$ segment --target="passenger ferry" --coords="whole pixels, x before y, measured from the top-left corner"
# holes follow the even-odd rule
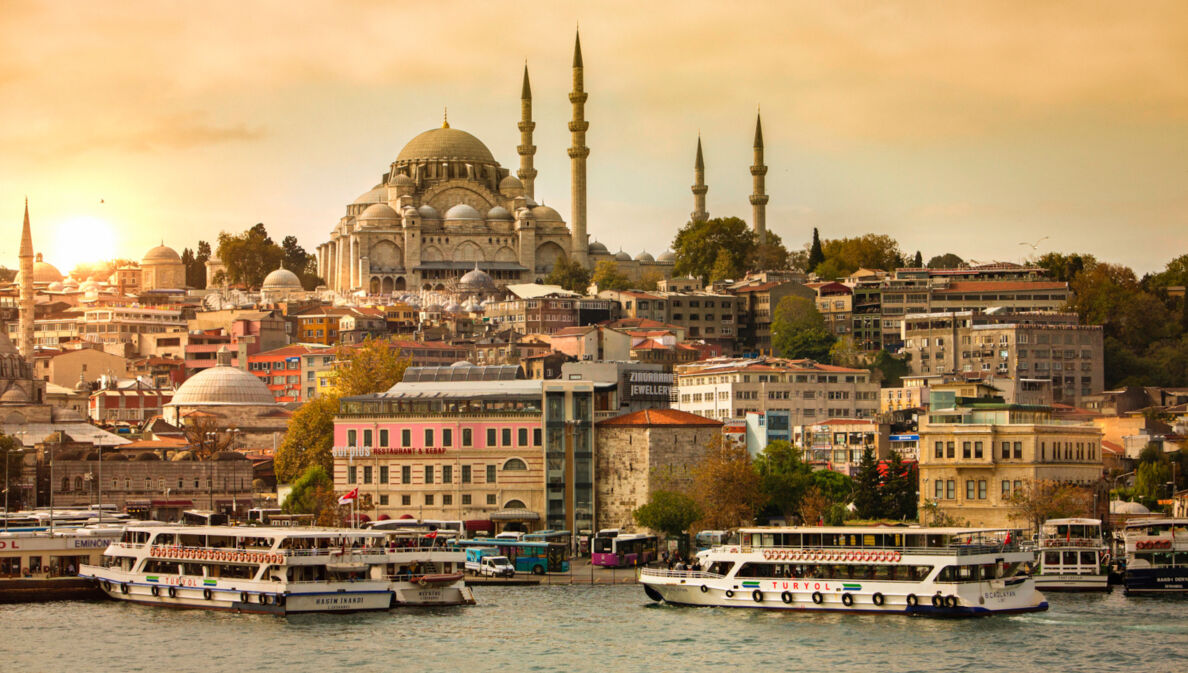
[[[891,527],[782,527],[739,529],[739,543],[716,547],[698,555],[704,569],[679,571],[641,568],[639,579],[650,598],[676,604],[801,610],[963,616],[1047,610],[1048,604],[1025,569],[1035,556],[1019,547],[1016,534],[1006,529]]]
[[[475,604],[472,590],[464,583],[465,551],[451,549],[451,543],[458,533],[442,529],[434,531],[412,528],[385,528],[377,526],[374,530],[382,531],[384,538],[386,568],[385,573],[390,580],[395,604],[403,606],[442,606]]]
[[[123,528],[111,527],[92,527],[88,528],[68,528],[51,532],[47,530],[0,531],[0,603],[40,601],[95,597],[97,593],[92,582],[78,577],[79,569],[85,565],[98,563],[111,543],[120,537]]]
[[[393,603],[393,590],[385,569],[389,560],[383,542],[383,533],[360,530],[168,525],[155,527],[131,526],[104,552],[102,565],[83,565],[78,575],[91,578],[112,598],[144,604],[286,615],[309,612],[346,612],[389,609]]]
[[[1123,531],[1126,557],[1126,566],[1124,578],[1124,590],[1127,595],[1174,593],[1188,593],[1188,519],[1154,518],[1128,521]]]
[[[1102,523],[1099,519],[1076,518],[1047,520],[1042,526],[1038,543],[1039,571],[1035,578],[1037,588],[1044,590],[1067,591],[1109,591],[1109,548],[1102,534]]]

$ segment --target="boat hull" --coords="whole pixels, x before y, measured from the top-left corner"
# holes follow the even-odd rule
[[[1128,568],[1124,577],[1124,591],[1126,595],[1163,594],[1188,594],[1188,567],[1165,567],[1161,568],[1146,568],[1138,569]]]
[[[1109,591],[1109,574],[1093,575],[1055,575],[1035,575],[1036,588],[1045,591],[1090,592],[1098,591],[1102,592]]]

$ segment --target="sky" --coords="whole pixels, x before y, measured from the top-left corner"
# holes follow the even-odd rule
[[[662,253],[693,208],[690,186],[697,134],[704,141],[709,213],[751,219],[749,168],[756,110],[762,109],[767,166],[768,224],[792,249],[803,247],[816,226],[824,239],[876,232],[896,237],[907,254],[956,253],[974,261],[1017,261],[1049,251],[1086,252],[1148,273],[1188,250],[1188,3],[1180,2],[734,2],[383,2],[379,0],[89,3],[0,0],[0,208],[8,235],[0,237],[0,264],[15,266],[23,204],[28,196],[36,249],[65,271],[93,256],[137,258],[162,241],[178,250],[263,222],[276,240],[292,233],[310,251],[325,240],[347,204],[376,184],[408,139],[439,124],[446,106],[451,124],[484,140],[502,166],[516,170],[520,81],[527,62],[534,92],[537,198],[569,218],[568,98],[574,29],[580,24],[587,91],[589,233],[613,251]]]

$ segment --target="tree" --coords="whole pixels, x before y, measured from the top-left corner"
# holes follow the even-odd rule
[[[918,249],[913,259],[912,264],[914,268],[923,268],[924,264],[922,254]]]
[[[737,278],[745,274],[754,259],[757,243],[755,235],[744,220],[734,217],[728,217],[697,221],[691,221],[679,230],[671,246],[676,258],[673,272],[675,276],[690,275],[708,283],[722,250],[726,251],[726,256],[729,260],[729,273],[724,277]],[[725,274],[726,264],[719,271]]]
[[[553,267],[544,279],[544,284],[557,285],[569,291],[585,294],[590,283],[590,273],[578,262],[568,260],[564,258],[559,258],[555,262]]]
[[[822,247],[821,241],[819,237],[818,229],[814,227],[813,233],[806,265],[805,271],[809,273],[813,272],[819,264],[825,260],[825,256]]]
[[[709,283],[738,278],[737,271],[729,251],[723,248],[719,250],[709,275]]]
[[[1012,492],[1009,502],[1012,517],[1028,524],[1034,530],[1038,531],[1043,522],[1049,519],[1089,516],[1091,507],[1092,497],[1089,489],[1071,484],[1045,480],[1033,482],[1028,481],[1020,488]]]
[[[1071,282],[1084,268],[1094,266],[1098,263],[1094,255],[1076,253],[1068,254],[1049,252],[1043,255],[1035,262],[1036,266],[1046,269],[1053,280],[1064,282]]]
[[[258,223],[248,230],[238,235],[232,235],[225,232],[220,233],[218,240],[218,256],[224,264],[228,283],[239,284],[252,288],[259,288],[267,274],[280,267],[285,255],[284,250],[273,242],[262,223]]]
[[[886,515],[891,518],[905,520],[917,518],[918,484],[918,473],[914,465],[904,463],[898,452],[893,451],[891,459],[882,465],[883,497],[887,510]]]
[[[826,469],[814,471],[812,475],[813,486],[819,489],[831,503],[842,505],[849,503],[854,491],[854,482],[850,477],[835,471]]]
[[[23,509],[26,504],[22,501],[23,493],[20,486],[22,480],[23,458],[22,445],[10,435],[0,435],[0,484],[4,493],[0,495],[0,505],[7,503],[9,512]]]
[[[312,468],[317,467],[328,473],[333,471],[333,459],[331,451],[333,446],[334,419],[339,410],[339,397],[334,394],[324,394],[309,401],[296,410],[289,421],[286,433],[274,457],[274,470],[279,482],[289,483]]]
[[[1167,484],[1171,481],[1172,474],[1168,463],[1166,459],[1154,462],[1141,462],[1136,471],[1133,491],[1135,495],[1148,501],[1157,499],[1163,495]]]
[[[876,375],[883,387],[898,387],[902,385],[902,377],[907,375],[911,372],[907,362],[907,356],[898,357],[885,350],[880,350],[875,355],[874,360],[870,367],[871,371]]]
[[[210,258],[211,249],[209,243],[199,240],[196,252],[188,248],[184,249],[181,257],[185,270],[186,286],[198,289],[204,289],[206,285],[206,271],[205,264]]]
[[[182,430],[191,451],[195,458],[202,461],[211,460],[217,453],[233,449],[236,441],[236,434],[221,426],[218,418],[202,413],[193,413],[183,418],[182,425]]]
[[[930,258],[927,264],[927,268],[932,269],[958,268],[965,265],[964,259],[953,253],[944,253],[946,254],[935,256]]]
[[[288,496],[282,505],[282,510],[289,514],[313,514],[317,525],[341,525],[341,515],[334,489],[333,481],[326,470],[320,466],[311,466],[305,470],[293,484]]]
[[[317,276],[316,258],[299,245],[295,236],[290,235],[283,238],[281,246],[283,253],[282,266],[297,275],[305,290],[312,290],[324,281]]]
[[[815,486],[810,486],[798,502],[797,512],[802,525],[810,526],[822,523],[831,503],[819,487]]]
[[[853,501],[858,517],[864,519],[874,519],[884,516],[888,509],[882,489],[882,481],[875,458],[873,447],[867,446],[864,450],[854,482],[854,496]]]
[[[829,354],[829,362],[834,365],[848,367],[858,367],[862,366],[864,359],[862,353],[857,347],[853,339],[848,336],[844,336],[835,340],[830,349]]]
[[[798,511],[801,499],[812,484],[812,470],[802,459],[801,450],[792,446],[788,441],[776,440],[769,443],[755,459],[754,464],[759,477],[760,488],[769,505],[781,514],[785,520],[790,520]]]
[[[754,470],[750,456],[745,446],[722,442],[720,437],[714,437],[705,456],[693,469],[693,497],[704,514],[698,523],[700,529],[727,529],[753,523],[755,513],[761,502],[758,473]]]
[[[774,351],[782,357],[795,358],[808,358],[824,362],[835,339],[826,326],[824,318],[817,309],[814,302],[808,298],[791,295],[781,299],[774,313],[772,323],[772,343]]]
[[[600,291],[605,290],[628,290],[631,286],[631,281],[628,276],[621,272],[616,262],[609,260],[604,260],[597,263],[593,274],[592,283],[596,285]]]
[[[689,529],[691,525],[702,517],[702,512],[695,501],[683,493],[665,490],[654,491],[648,503],[634,510],[633,517],[638,524],[646,528],[663,533],[669,537],[675,538],[682,537]]]
[[[790,254],[779,236],[775,232],[768,230],[766,234],[766,243],[762,245],[756,245],[753,261],[750,268],[760,270],[775,270],[789,268],[790,260]]]
[[[822,243],[824,258],[822,264],[833,262],[830,266],[832,277],[846,276],[860,268],[877,269],[891,271],[903,265],[904,257],[896,240],[885,234],[866,234],[859,237],[827,240]],[[814,270],[823,277],[820,263]]]
[[[411,360],[400,357],[400,350],[384,339],[368,338],[361,344],[354,347],[339,347],[336,352],[337,365],[331,376],[331,380],[338,395],[345,397],[383,392],[402,380]]]

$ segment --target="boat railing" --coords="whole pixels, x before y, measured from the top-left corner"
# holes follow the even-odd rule
[[[962,556],[1023,551],[1020,544],[1012,541],[1011,543],[964,543],[938,547],[890,546],[877,547],[871,546],[749,546],[731,545],[714,548],[719,551],[737,550],[743,553],[769,550],[805,553],[822,552],[826,553],[839,552],[897,552],[901,554]]]
[[[720,579],[726,576],[720,574],[703,571],[679,570],[672,570],[652,568],[640,568],[640,576],[688,579]]]
[[[1085,538],[1042,538],[1040,541],[1040,548],[1094,547],[1103,545],[1101,539]]]

